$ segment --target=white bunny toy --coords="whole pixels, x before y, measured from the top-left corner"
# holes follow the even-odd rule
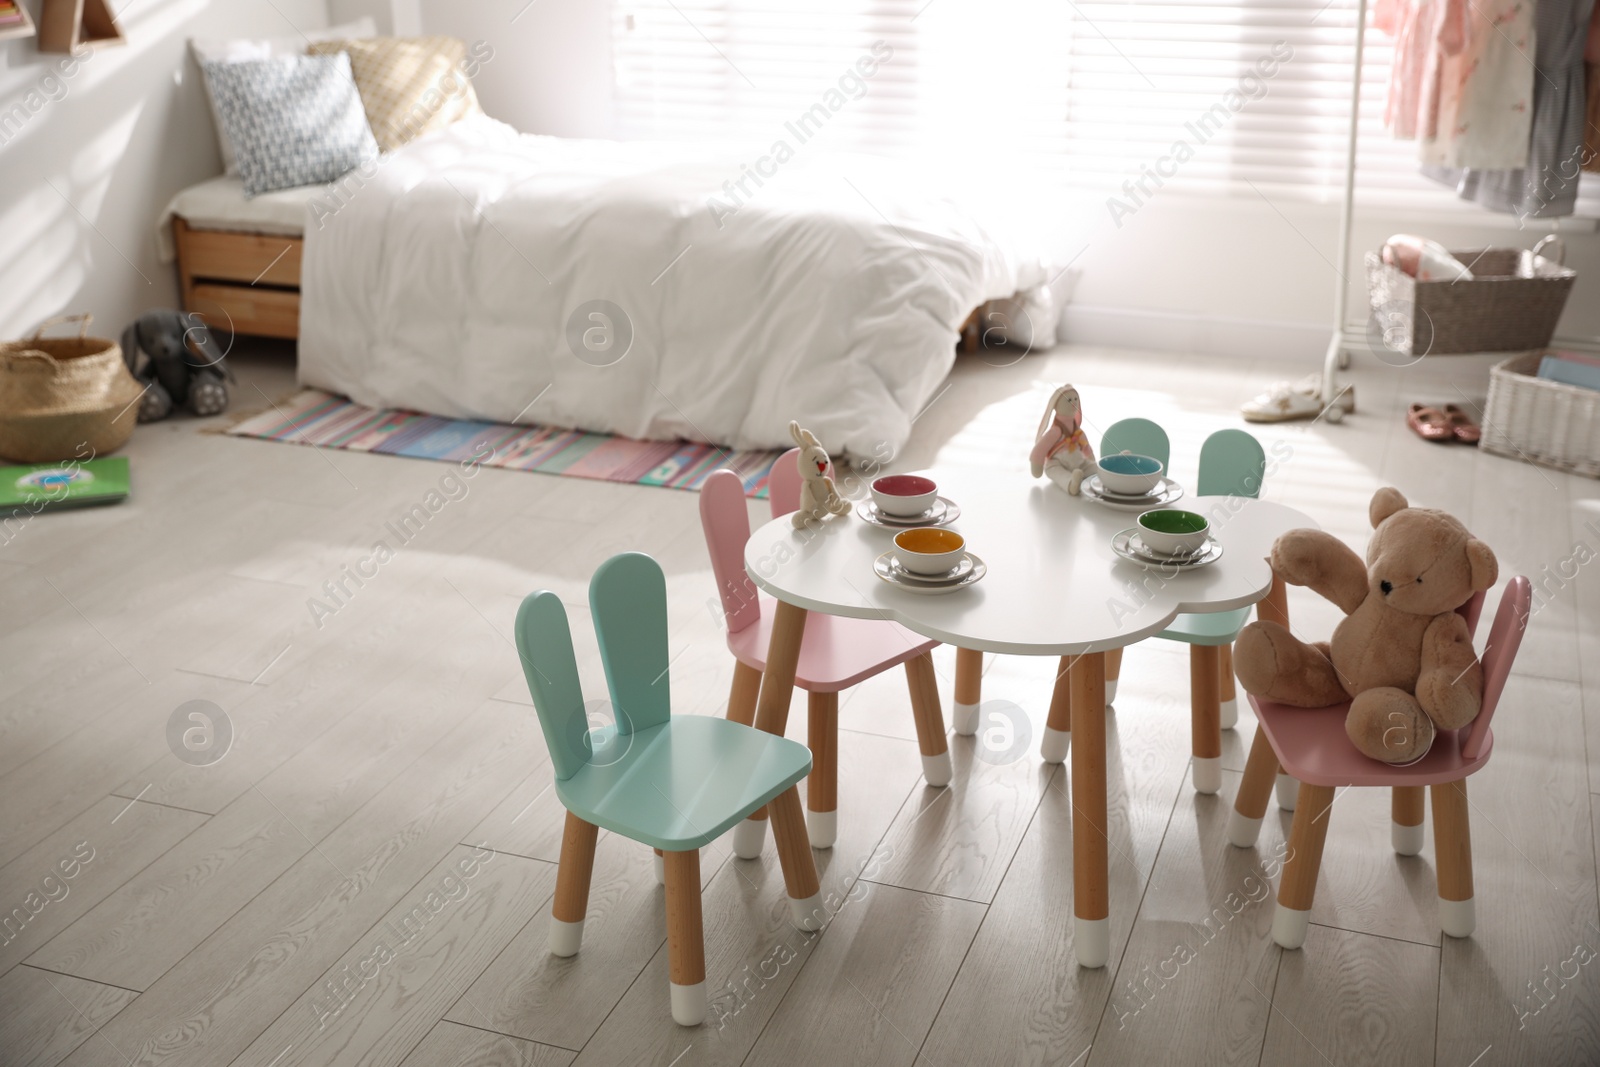
[[[1036,432],[1036,439],[1030,455],[1031,470],[1034,477],[1047,476],[1070,494],[1078,495],[1083,478],[1095,467],[1095,457],[1093,449],[1081,428],[1082,418],[1080,396],[1072,385],[1062,385],[1054,391]]]
[[[830,514],[839,515],[849,512],[849,503],[842,498],[827,472],[831,461],[829,455],[811,431],[802,428],[797,421],[790,421],[790,433],[800,450],[797,458],[798,468],[802,479],[799,508],[792,516],[793,527],[802,528],[814,520],[820,522]]]

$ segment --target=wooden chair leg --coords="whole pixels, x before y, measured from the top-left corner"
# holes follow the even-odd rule
[[[566,818],[558,868],[557,884],[554,896],[549,941],[550,952],[562,958],[576,955],[581,946],[598,832],[598,827],[568,811]]]
[[[769,644],[767,667],[762,674],[754,724],[756,728],[780,736],[785,733],[797,666],[808,614],[807,610],[780,600],[776,606]],[[753,859],[761,854],[767,826],[767,810],[763,807],[744,820],[733,830],[733,851],[738,858]]]
[[[1108,706],[1114,702],[1120,676],[1120,670],[1124,649],[1118,648],[1105,653],[1106,665],[1106,692],[1105,701]]]
[[[943,787],[949,784],[952,776],[952,767],[942,715],[942,708],[937,685],[937,676],[930,652],[924,653],[905,662],[905,667],[925,780],[929,786]]]
[[[1231,730],[1236,727],[1238,719],[1238,709],[1237,694],[1233,665],[1232,643],[1219,646],[1219,659],[1220,726],[1222,730]]]
[[[1391,834],[1394,851],[1401,856],[1414,856],[1421,852],[1424,840],[1425,790],[1420,786],[1392,786],[1391,806],[1392,810]]]
[[[838,692],[809,692],[808,697],[808,738],[814,766],[807,779],[805,816],[811,848],[831,848],[836,840],[837,812]]]
[[[1080,967],[1101,968],[1108,962],[1110,947],[1108,869],[1108,817],[1104,693],[1105,653],[1088,653],[1073,659],[1070,674],[1073,736],[1071,773],[1074,898],[1074,949]]]
[[[956,648],[956,669],[952,714],[954,730],[960,735],[969,736],[976,732],[981,700],[981,682],[983,662],[983,652],[975,650]]]
[[[1278,761],[1264,730],[1257,728],[1229,823],[1228,834],[1230,843],[1241,848],[1253,847],[1256,843],[1279,766]]]
[[[754,724],[757,703],[762,679],[762,672],[742,662],[736,660],[726,715],[727,719],[749,726]]]
[[[674,1021],[683,1026],[697,1026],[703,1021],[706,1013],[705,971],[699,850],[665,852],[666,892],[671,1009]]]
[[[1465,778],[1459,781],[1432,785],[1430,789],[1433,808],[1435,848],[1441,929],[1450,936],[1460,938],[1471,936],[1475,929],[1475,909],[1468,804]]]
[[[1311,785],[1302,783],[1290,836],[1290,845],[1283,868],[1272,932],[1273,940],[1285,949],[1298,949],[1304,944],[1335,792],[1333,787]]]
[[[794,925],[801,930],[820,930],[824,920],[819,881],[796,788],[791,787],[768,804],[780,863],[790,900],[791,918]]]
[[[1061,764],[1066,760],[1071,738],[1072,698],[1070,676],[1070,670],[1075,657],[1064,656],[1060,658],[1040,749],[1043,762],[1050,764]]]
[[[1221,788],[1220,662],[1219,647],[1192,645],[1191,650],[1191,714],[1193,785],[1198,794],[1216,794]]]

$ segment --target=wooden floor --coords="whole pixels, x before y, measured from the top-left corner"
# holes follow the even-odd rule
[[[1499,553],[1502,575],[1529,573],[1544,595],[1497,719],[1496,758],[1470,785],[1479,924],[1472,940],[1440,940],[1431,845],[1409,860],[1390,852],[1386,795],[1353,789],[1337,800],[1306,948],[1287,954],[1270,944],[1271,883],[1289,822],[1272,807],[1255,851],[1227,846],[1225,822],[1254,726],[1248,714],[1225,742],[1223,795],[1198,797],[1188,788],[1187,661],[1184,648],[1151,641],[1130,649],[1109,725],[1112,964],[1087,972],[1073,963],[1069,781],[1036,756],[1054,665],[988,657],[983,697],[1016,705],[1033,736],[1019,759],[1000,764],[972,738],[952,737],[955,780],[946,791],[924,788],[904,679],[897,672],[846,693],[841,712],[839,844],[816,855],[834,918],[820,935],[790,928],[775,854],[740,862],[719,842],[702,855],[710,1022],[692,1031],[669,1022],[664,910],[649,850],[605,834],[599,844],[584,952],[562,961],[544,947],[562,821],[548,761],[509,635],[519,598],[543,586],[567,599],[591,696],[604,692],[584,595],[593,567],[617,550],[649,550],[667,570],[677,713],[720,714],[731,674],[693,494],[497,470],[457,483],[442,464],[227,438],[190,419],[141,428],[129,448],[136,495],[127,505],[11,523],[0,552],[0,1062],[10,1065],[348,1065],[1057,1064],[1600,1064],[1600,561],[1600,484],[1413,437],[1399,418],[1406,401],[1482,397],[1488,360],[1434,358],[1401,370],[1366,361],[1352,370],[1360,410],[1342,426],[1295,424],[1261,431],[1275,458],[1265,496],[1300,507],[1360,548],[1368,498],[1383,483],[1460,516]],[[1060,348],[1007,367],[964,356],[950,385],[920,418],[903,466],[1021,467],[1050,384],[1076,382],[1094,433],[1123,415],[1153,416],[1172,432],[1177,479],[1191,482],[1199,443],[1282,365]],[[280,348],[241,355],[235,410],[259,409],[292,387],[292,363]],[[1296,590],[1290,606],[1302,634],[1330,630],[1335,611]],[[954,653],[938,649],[940,688],[949,702]],[[395,525],[418,504],[427,520],[402,540]]]

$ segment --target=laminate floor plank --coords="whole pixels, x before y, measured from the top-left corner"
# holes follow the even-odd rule
[[[5,1007],[0,1016],[0,1056],[9,1067],[54,1067],[138,995],[131,991],[25,966],[12,969],[0,978],[0,1001]]]
[[[570,1050],[541,1045],[470,1027],[443,1021],[435,1026],[411,1054],[401,1063],[400,1067],[525,1067],[567,1067],[577,1055]]]
[[[7,910],[0,917],[0,973],[10,970],[80,918],[189,835],[203,829],[207,816],[174,808],[104,796],[0,869],[0,901]]]

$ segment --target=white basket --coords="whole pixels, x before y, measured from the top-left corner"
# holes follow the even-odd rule
[[[1509,358],[1492,368],[1481,443],[1481,447],[1489,452],[1600,479],[1600,391],[1536,377],[1543,352],[1533,352]]]

